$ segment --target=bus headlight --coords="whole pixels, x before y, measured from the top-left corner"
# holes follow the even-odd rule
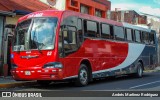
[[[42,67],[45,68],[63,68],[63,65],[59,62],[51,62],[46,64]]]

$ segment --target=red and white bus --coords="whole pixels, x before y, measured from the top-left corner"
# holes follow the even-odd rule
[[[53,81],[68,80],[73,79],[78,86],[84,86],[88,84],[93,78],[97,78],[127,74],[132,74],[138,77],[142,77],[143,70],[150,69],[157,64],[157,48],[156,35],[155,31],[139,27],[125,23],[118,22],[110,20],[71,11],[65,11],[47,10],[45,11],[35,12],[20,18],[16,26],[11,56],[12,68],[11,72],[15,80],[37,80],[38,83],[43,84],[48,84]]]

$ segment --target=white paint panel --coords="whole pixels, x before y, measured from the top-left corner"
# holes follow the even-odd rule
[[[138,26],[127,23],[123,23],[125,22],[122,23],[124,27],[130,28],[138,30],[146,31],[147,32],[151,32],[151,30],[149,29]]]
[[[66,0],[53,0],[55,1],[51,4],[48,3],[47,0],[39,0],[42,2],[53,7],[54,7],[59,10],[65,10],[66,6]],[[51,2],[53,1],[51,0],[50,0]],[[54,4],[56,5],[51,5]]]
[[[66,6],[66,0],[56,0],[56,3],[54,7],[59,10],[65,10]]]
[[[145,47],[145,45],[144,44],[140,44],[130,43],[128,44],[129,46],[129,50],[127,51],[129,51],[127,56],[123,63],[122,63],[119,65],[113,68],[108,69],[104,70],[96,71],[92,73],[96,74],[94,73],[99,73],[103,72],[116,70],[124,68],[130,65],[136,61],[143,51]]]

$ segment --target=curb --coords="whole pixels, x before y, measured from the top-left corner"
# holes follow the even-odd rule
[[[160,72],[160,67],[157,68],[153,70],[149,70],[143,71],[147,73],[150,72]]]
[[[38,83],[35,81],[31,81],[33,82],[18,82],[8,83],[0,84],[0,88],[12,88],[21,86],[25,86],[34,85]]]

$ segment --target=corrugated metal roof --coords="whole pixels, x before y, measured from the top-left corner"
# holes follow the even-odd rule
[[[56,9],[54,8],[49,8],[51,7],[43,3],[38,0],[0,0],[0,10],[7,11],[12,11],[10,12],[18,11],[31,12],[43,10],[52,9]]]

